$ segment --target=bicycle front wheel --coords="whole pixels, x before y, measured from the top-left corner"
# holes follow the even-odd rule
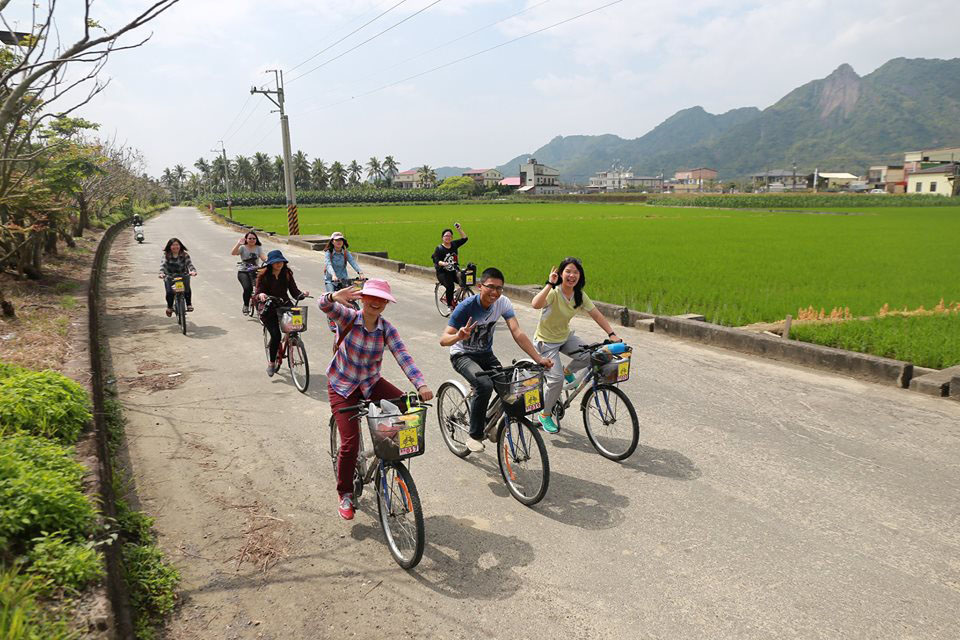
[[[546,448],[541,436],[527,419],[511,419],[504,416],[497,440],[499,469],[512,496],[526,506],[531,506],[542,500],[547,491],[549,483],[549,463]]]
[[[178,320],[178,324],[180,325],[183,335],[186,335],[187,331],[186,316],[186,310],[185,299],[183,295],[178,295],[176,301],[176,312]]]
[[[470,417],[469,406],[464,395],[456,385],[450,382],[445,382],[440,387],[437,394],[437,413],[441,434],[446,445],[453,455],[464,459],[470,452],[466,444],[466,438],[469,437]]]
[[[309,365],[305,347],[299,336],[289,338],[290,342],[288,348],[287,360],[293,381],[296,387],[301,393],[305,392],[309,384]]]
[[[437,309],[441,316],[446,317],[450,315],[451,311],[446,302],[445,294],[446,290],[444,286],[438,281],[435,286],[435,301]]]
[[[611,460],[618,461],[626,459],[636,450],[639,440],[639,424],[637,415],[631,401],[621,389],[612,385],[599,385],[587,391],[582,402],[583,423],[590,442],[601,455]]]
[[[396,562],[404,569],[411,569],[419,563],[422,557],[425,539],[423,514],[417,489],[409,470],[402,464],[386,464],[377,472],[376,489],[379,518],[390,550]]]
[[[457,301],[460,302],[474,295],[474,291],[469,287],[463,287],[459,290],[459,294],[457,297]]]
[[[265,325],[263,328],[263,340],[265,352],[266,359],[269,364],[271,362],[270,351],[270,343],[271,337],[269,331]]]

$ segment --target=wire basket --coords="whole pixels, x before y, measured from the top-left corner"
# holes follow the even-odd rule
[[[630,366],[632,351],[632,347],[626,347],[621,354],[612,354],[603,348],[591,353],[591,364],[598,383],[605,384],[615,384],[628,381],[630,373]]]
[[[476,279],[476,267],[473,263],[469,263],[466,269],[465,269],[460,272],[460,285],[466,287],[471,287],[475,285]]]
[[[495,390],[502,402],[506,413],[512,417],[521,417],[535,412],[543,408],[543,376],[540,371],[525,369],[514,369],[510,371],[497,374],[492,377]]]
[[[183,293],[185,290],[185,285],[183,277],[179,276],[172,277],[172,282],[171,286],[173,291],[179,293]]]
[[[307,315],[308,307],[301,307],[297,306],[283,309],[281,316],[280,328],[283,333],[303,332],[307,330]]]
[[[418,406],[401,415],[385,416],[366,416],[374,451],[379,458],[388,461],[395,461],[422,455],[425,451],[425,429],[427,406]]]

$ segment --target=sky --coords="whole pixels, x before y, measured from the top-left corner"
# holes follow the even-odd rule
[[[952,58],[960,56],[956,35],[960,12],[959,0],[803,0],[687,0],[683,2],[624,0],[577,18],[612,1],[608,0],[183,0],[124,42],[153,34],[144,47],[115,53],[101,74],[111,84],[78,113],[101,124],[100,133],[141,149],[153,176],[180,162],[190,170],[198,157],[212,158],[222,141],[228,156],[282,153],[279,119],[267,97],[249,94],[251,86],[274,88],[272,69],[283,69],[293,149],[332,163],[392,155],[403,169],[421,165],[491,167],[533,151],[558,135],[612,133],[627,138],[639,137],[680,109],[698,105],[715,114],[747,105],[765,108],[799,85],[825,76],[844,62],[864,76],[892,58]],[[119,26],[150,4],[140,0],[96,0],[91,16],[107,28]],[[60,0],[55,14],[62,39],[69,40],[82,24],[82,2]],[[14,30],[28,30],[30,2],[14,0],[2,16]]]

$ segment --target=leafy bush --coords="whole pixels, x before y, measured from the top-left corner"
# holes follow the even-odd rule
[[[458,193],[434,189],[388,189],[367,187],[341,190],[298,191],[297,196],[298,205],[315,204],[417,202],[432,202],[456,200],[465,197]],[[287,202],[283,192],[241,192],[232,194],[232,206],[258,206],[283,205]],[[213,194],[207,199],[217,207],[227,207],[227,194]]]
[[[78,592],[91,583],[103,577],[104,573],[102,555],[88,544],[75,542],[58,532],[53,534],[46,534],[33,540],[33,547],[28,554],[29,563],[25,572],[36,576],[39,581],[37,590],[42,593],[49,593],[58,587]]]
[[[74,444],[91,417],[87,394],[77,383],[54,371],[19,373],[0,381],[0,435],[16,432],[29,433],[57,439],[68,444]]]
[[[143,639],[155,637],[153,627],[176,606],[176,588],[181,577],[177,569],[165,562],[162,551],[154,546],[129,543],[123,546],[123,555],[127,584],[130,591],[131,603],[137,613],[135,624],[136,637]]]
[[[36,585],[34,581],[19,574],[15,568],[0,571],[0,637],[4,640],[70,640],[77,637],[76,632],[71,632],[65,621],[54,619],[43,611],[37,603],[34,596]]]
[[[44,532],[59,531],[78,538],[86,534],[94,523],[95,509],[81,491],[81,481],[85,472],[82,466],[72,459],[72,450],[32,436],[17,436],[0,439],[0,548],[24,547],[27,541],[39,536]]]
[[[15,375],[29,371],[28,369],[11,363],[0,362],[0,380],[3,380],[14,375]]]

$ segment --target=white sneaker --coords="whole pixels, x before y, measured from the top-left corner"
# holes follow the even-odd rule
[[[482,452],[485,447],[484,443],[480,440],[477,440],[472,437],[468,436],[466,439],[466,445],[468,449],[472,452]]]
[[[249,312],[249,306],[245,305],[242,308],[242,313],[243,315],[247,315]]]

